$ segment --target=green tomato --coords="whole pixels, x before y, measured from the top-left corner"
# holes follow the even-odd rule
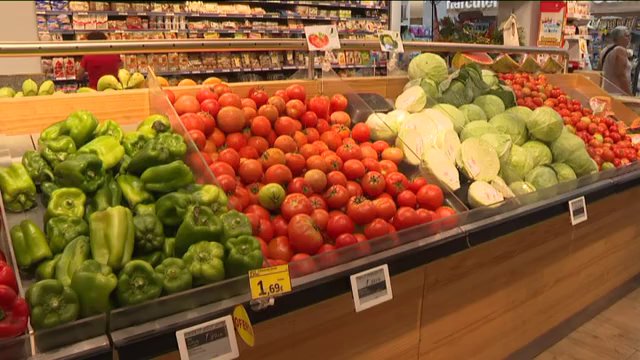
[[[286,194],[284,188],[280,185],[275,183],[271,183],[266,185],[259,191],[258,195],[258,199],[261,205],[266,208],[270,210],[274,210],[279,208],[284,199]]]
[[[615,165],[613,163],[609,162],[604,162],[601,166],[601,170],[604,171],[608,170],[615,169]]]

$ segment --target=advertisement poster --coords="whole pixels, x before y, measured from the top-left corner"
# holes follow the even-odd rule
[[[540,4],[540,19],[538,40],[536,45],[543,47],[563,47],[563,30],[565,21],[566,3],[562,1],[542,1]]]
[[[323,51],[337,49],[341,48],[338,36],[338,32],[335,25],[321,25],[317,26],[306,26],[304,29],[309,51]]]

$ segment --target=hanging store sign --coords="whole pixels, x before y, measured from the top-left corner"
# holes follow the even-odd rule
[[[562,1],[542,1],[540,4],[540,14],[539,31],[537,45],[543,47],[563,47],[563,30],[565,22],[566,3]]]
[[[446,10],[479,10],[493,8],[498,8],[498,1],[446,1]]]

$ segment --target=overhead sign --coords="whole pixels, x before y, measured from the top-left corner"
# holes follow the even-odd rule
[[[447,10],[479,10],[493,8],[498,8],[498,1],[447,1],[446,6]]]

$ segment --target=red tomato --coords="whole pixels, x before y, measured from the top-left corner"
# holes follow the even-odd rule
[[[301,100],[297,99],[290,99],[286,104],[285,109],[287,116],[288,116],[294,119],[299,119],[307,110],[306,106]]]
[[[409,185],[409,190],[414,191],[412,192],[417,193],[419,189],[423,186],[427,184],[427,182],[425,178],[421,176],[419,176],[412,179]]]
[[[311,111],[306,111],[300,118],[301,121],[304,126],[308,128],[317,126],[318,122],[318,117],[315,112]]]
[[[385,176],[387,177],[385,178],[386,182],[386,192],[393,196],[397,196],[401,192],[409,188],[409,182],[405,175],[399,172],[393,172]]]
[[[318,141],[320,138],[320,134],[318,130],[314,128],[306,128],[308,129],[304,129],[303,132],[307,137],[307,142],[309,143],[313,143],[314,141]]]
[[[339,185],[331,185],[324,195],[324,198],[327,204],[330,209],[338,209],[346,205],[350,197],[349,192],[345,186]]]
[[[221,175],[226,174],[235,177],[235,171],[232,166],[224,162],[218,161],[213,162],[209,167],[215,176],[218,177]]]
[[[218,160],[226,163],[230,165],[236,170],[238,169],[240,162],[240,156],[237,151],[232,148],[228,148],[219,152],[219,155]]]
[[[382,174],[378,172],[374,171],[368,171],[363,177],[361,183],[363,190],[364,194],[368,196],[375,197],[381,194],[385,191],[386,183],[384,178]]]
[[[446,206],[440,206],[435,212],[436,214],[438,219],[446,219],[448,220],[443,220],[443,224],[447,229],[455,227],[457,224],[457,219],[454,215],[456,214],[456,211],[450,207]]]
[[[320,248],[317,253],[318,254],[334,251],[336,249],[335,246],[331,244],[325,243]]]
[[[198,130],[189,130],[188,134],[191,139],[199,150],[203,150],[205,147],[207,141],[205,136],[203,132]]]
[[[265,183],[277,183],[285,186],[291,181],[293,177],[292,173],[290,169],[284,165],[280,164],[275,164],[267,169],[264,174],[264,179]]]
[[[381,169],[380,172],[385,176],[398,171],[398,168],[396,164],[389,160],[381,160],[379,163]]]
[[[378,217],[388,221],[392,219],[395,214],[397,210],[395,202],[389,197],[380,197],[372,201],[375,207],[377,216]]]
[[[347,214],[356,224],[363,225],[368,223],[372,221],[376,218],[376,210],[375,206],[371,200],[369,200],[362,196],[355,196],[351,197],[347,205]]]
[[[362,188],[359,183],[358,183],[354,181],[348,181],[346,187],[349,193],[350,197],[353,196],[362,196],[363,192]]]
[[[316,95],[309,100],[308,106],[309,110],[314,112],[319,118],[327,119],[329,117],[330,109],[330,99],[326,96],[320,95]]]
[[[319,155],[314,155],[309,157],[306,161],[306,166],[308,170],[315,169],[317,169],[323,172],[326,172],[327,168],[325,162],[321,156]]]
[[[220,147],[225,143],[226,137],[225,135],[220,129],[216,128],[211,135],[210,134],[209,140],[213,141],[216,146],[216,147]]]
[[[360,178],[366,173],[365,167],[361,161],[354,159],[349,160],[345,161],[343,167],[343,171],[348,179],[352,180]]]
[[[327,174],[327,184],[330,186],[338,184],[344,186],[348,185],[347,184],[347,179],[345,175],[342,172],[338,171],[332,171]]]
[[[369,141],[370,137],[370,130],[368,126],[364,123],[357,123],[359,124],[355,124],[351,132],[353,139],[360,143]]]
[[[380,140],[373,142],[372,146],[379,154],[383,152],[385,149],[389,147],[389,145],[387,142]]]
[[[311,144],[304,144],[300,149],[300,154],[306,159],[314,155],[319,155],[320,153],[319,149],[318,148]]]
[[[319,118],[316,128],[318,130],[319,134],[321,134],[327,131],[331,130],[331,126],[328,121],[325,121],[327,120],[321,118],[320,120]]]
[[[293,250],[290,244],[287,236],[277,236],[270,241],[268,245],[268,250],[269,256],[273,259],[280,260],[288,262],[293,255]]]
[[[286,90],[282,89],[278,89],[274,94],[274,96],[277,96],[284,100],[285,102],[289,100],[290,100],[286,92]]]
[[[303,102],[306,100],[306,92],[305,87],[299,84],[294,84],[289,86],[288,86],[285,91],[289,99],[297,99]]]
[[[310,199],[313,208],[316,209],[322,209],[326,210],[328,209],[327,204],[323,197],[319,194],[313,194],[309,196],[309,201]]]
[[[260,244],[264,260],[265,259],[269,257],[268,248],[268,246],[266,242],[262,239],[258,237],[257,238]],[[265,266],[263,261],[263,267]]]
[[[275,121],[274,128],[276,135],[285,135],[294,136],[296,129],[295,120],[290,117],[286,116],[281,116]]]
[[[312,211],[311,216],[315,223],[318,227],[321,230],[325,230],[329,219],[329,215],[327,211],[325,209],[317,208]]]
[[[342,144],[342,140],[338,133],[332,130],[328,130],[330,131],[323,132],[320,136],[320,140],[324,143],[325,143],[328,148],[334,151],[336,151]]]
[[[194,130],[198,130],[204,133],[205,129],[203,121],[201,117],[194,113],[185,113],[180,116],[181,121],[187,131]]]
[[[340,235],[346,233],[353,233],[355,228],[352,220],[345,214],[340,213],[332,215],[330,214],[327,226],[326,232],[332,239],[336,239]]]
[[[257,111],[257,104],[253,99],[249,98],[242,98],[241,100],[241,104],[242,108],[248,107],[253,109]]]
[[[263,169],[267,169],[272,166],[278,164],[285,164],[286,162],[285,154],[282,150],[275,148],[269,148],[261,155],[260,159]]]
[[[419,218],[415,210],[411,208],[407,207],[400,207],[397,211],[393,219],[393,226],[398,230],[405,229],[419,224]]]
[[[215,85],[214,85],[213,89],[215,93],[219,96],[225,93],[230,93],[231,91],[231,89],[228,84],[224,83],[219,83]]]
[[[283,217],[288,220],[298,214],[305,214],[309,215],[313,212],[313,208],[310,201],[305,195],[297,193],[286,195],[280,209]]]
[[[261,106],[260,106],[257,113],[259,116],[263,116],[267,118],[272,123],[274,123],[277,119],[279,115],[278,109],[273,105],[271,104],[265,104]]]
[[[203,103],[205,100],[210,99],[216,100],[218,99],[218,95],[211,90],[210,88],[205,86],[200,89],[196,94],[196,98],[198,102]]]
[[[428,184],[421,187],[416,194],[417,202],[421,208],[425,208],[431,210],[435,210],[443,205],[444,199],[444,195],[441,189],[436,185]]]
[[[307,136],[302,132],[300,131],[296,131],[294,134],[293,138],[297,145],[298,149],[307,144],[308,142]]]
[[[328,154],[324,153],[320,155],[324,158],[324,161],[326,165],[326,170],[330,172],[335,171],[339,171],[342,169],[343,163],[342,159],[337,155],[332,152]]]
[[[335,241],[335,245],[336,249],[356,244],[357,240],[354,234],[348,233],[343,233],[337,237]]]
[[[288,184],[287,189],[287,193],[290,194],[297,193],[302,194],[306,196],[313,194],[313,190],[308,182],[304,178],[300,177],[296,177]]]
[[[234,191],[237,185],[236,178],[228,174],[221,174],[223,175],[217,176],[218,184],[219,182],[221,188],[227,193]]]
[[[334,94],[331,98],[330,102],[330,106],[331,112],[340,111],[345,111],[348,105],[348,101],[347,99],[344,95],[340,94]]]
[[[272,223],[274,227],[274,232],[275,236],[287,236],[288,234],[288,221],[284,219],[281,215],[277,215],[277,216],[273,218]]]
[[[285,163],[287,167],[291,170],[293,176],[298,176],[302,174],[306,165],[305,158],[301,154],[287,153],[285,156]]]
[[[266,209],[259,205],[255,204],[251,204],[244,209],[245,214],[255,214],[261,219],[270,220],[270,214]],[[249,189],[250,192],[253,192],[253,189]]]
[[[382,151],[381,156],[383,160],[389,160],[395,163],[395,164],[399,164],[402,160],[404,156],[402,151],[400,148],[394,147],[390,147]]]
[[[437,217],[436,213],[430,210],[424,209],[425,208],[421,208],[416,210],[416,214],[418,215],[419,222],[420,224],[427,223],[433,220]]]
[[[372,146],[365,146],[362,144],[360,145],[361,149],[362,155],[363,160],[368,159],[373,160],[377,162],[378,158],[378,154]]]
[[[272,105],[275,106],[278,111],[278,115],[282,115],[285,113],[286,107],[286,101],[288,101],[289,100],[276,95],[274,95],[268,99],[267,103]]]
[[[163,91],[167,96],[169,100],[172,105],[175,103],[176,99],[175,93],[172,91],[168,89],[164,89]]]
[[[201,111],[208,113],[210,115],[215,118],[218,114],[218,113],[221,108],[220,104],[216,100],[212,99],[208,99],[201,103],[200,108],[201,106]]]
[[[416,206],[417,201],[416,196],[412,191],[408,190],[404,190],[397,195],[397,202],[398,206],[402,207],[406,207],[415,208]]]
[[[327,185],[327,179],[326,175],[323,171],[316,169],[310,169],[304,174],[304,178],[310,185],[312,189],[315,193],[319,193],[323,192]]]
[[[343,144],[348,143],[356,144],[354,139],[350,138],[351,132],[348,126],[340,124],[335,124],[331,126],[331,129],[337,133],[340,137],[342,141]]]
[[[343,125],[347,127],[349,127],[351,123],[351,119],[348,113],[347,113],[343,111],[334,111],[330,116],[330,124],[338,124]]]
[[[310,215],[299,213],[290,220],[288,227],[288,235],[290,244],[295,251],[311,254],[315,254],[322,245],[323,243],[323,237]]]
[[[288,153],[292,153],[297,152],[298,148],[298,147],[295,141],[291,136],[286,135],[282,135],[277,138],[276,139],[274,143],[274,147],[282,150],[283,152]]]
[[[216,117],[217,122],[217,126],[225,133],[230,134],[228,133],[240,132],[245,127],[246,123],[245,115],[242,109],[231,106],[226,106],[221,108]]]
[[[391,226],[388,222],[381,218],[377,218],[365,226],[364,230],[364,234],[367,239],[371,239],[383,236],[389,234],[391,231]]]
[[[270,120],[264,116],[256,116],[251,123],[251,131],[254,135],[259,136],[265,137],[269,134],[272,129]]]
[[[258,90],[253,91],[249,96],[255,103],[258,108],[263,105],[267,103],[268,99],[268,95],[265,91],[261,89],[256,89]]]
[[[238,132],[234,133],[232,133],[227,135],[226,139],[226,143],[228,147],[232,148],[238,151],[243,147],[247,145],[247,139],[242,133]]]
[[[237,196],[236,195],[232,195],[228,197],[228,206],[229,208],[240,212],[243,210],[242,207],[242,203],[241,199]],[[228,175],[223,175],[226,176]]]
[[[242,205],[242,209],[243,209],[250,205],[251,198],[248,190],[240,184],[238,183],[235,189],[234,194],[236,196],[240,199]]]
[[[337,148],[336,153],[343,161],[352,160],[350,159],[361,160],[362,158],[362,152],[359,146],[354,144],[343,144]]]

